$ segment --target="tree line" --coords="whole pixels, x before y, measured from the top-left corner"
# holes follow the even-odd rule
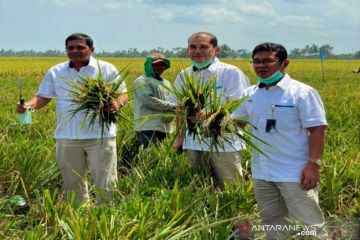
[[[324,54],[325,58],[329,59],[360,59],[360,50],[354,53],[340,54],[333,54],[333,48],[330,44],[326,44],[319,46],[315,44],[310,44],[312,45],[307,45],[303,48],[296,48],[289,51],[289,58],[311,58],[319,58],[320,53]],[[186,50],[186,48],[178,47],[170,49],[165,49],[160,47],[149,50],[139,50],[136,48],[130,48],[126,50],[117,50],[113,52],[103,51],[93,53],[95,56],[104,57],[145,57],[153,52],[157,52],[165,54],[165,56],[172,58],[184,58],[188,57]],[[9,49],[11,50],[0,49],[0,56],[24,56],[47,57],[58,57],[67,55],[65,51],[55,50],[38,51],[32,50],[18,50],[20,51]],[[222,44],[224,45],[220,45],[221,50],[218,57],[223,58],[251,58],[251,51],[244,49],[233,49],[226,44]]]

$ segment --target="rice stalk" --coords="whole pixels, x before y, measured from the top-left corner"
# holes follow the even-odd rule
[[[122,111],[114,112],[110,111],[110,109],[112,102],[116,101],[123,95],[127,94],[129,92],[122,92],[120,88],[124,82],[129,73],[128,71],[124,72],[124,70],[120,71],[113,79],[107,79],[104,77],[98,62],[98,73],[96,77],[82,76],[74,81],[66,81],[73,89],[67,89],[72,97],[71,101],[74,109],[70,111],[70,117],[72,118],[81,112],[84,116],[81,127],[84,127],[85,120],[89,120],[88,128],[92,128],[95,124],[99,124],[100,128],[100,136],[102,140],[105,133],[105,129],[109,130],[111,124],[121,123],[129,120],[126,114],[122,114]]]
[[[233,119],[231,115],[243,102],[246,98],[236,99],[231,99],[224,102],[221,101],[223,94],[217,90],[217,77],[215,74],[206,81],[202,80],[199,74],[195,75],[192,71],[191,73],[180,73],[181,85],[179,86],[172,84],[168,86],[163,85],[176,100],[178,105],[177,112],[181,119],[185,119],[179,127],[178,131],[184,132],[187,131],[194,139],[196,138],[202,143],[209,145],[211,151],[219,152],[219,147],[223,149],[226,142],[230,143],[231,140],[238,139],[243,141],[261,153],[264,154],[251,140],[255,139],[267,145],[269,145],[246,130],[241,128],[239,123],[249,123],[241,119]],[[204,112],[203,116],[199,115],[200,111]],[[210,143],[206,141],[210,138]]]

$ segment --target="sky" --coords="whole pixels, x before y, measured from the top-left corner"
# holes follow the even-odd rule
[[[45,51],[51,49],[65,50],[64,41],[67,36],[75,32],[81,32],[89,35],[94,39],[95,51],[112,51],[136,48],[140,51],[158,48],[171,49],[177,47],[187,47],[187,37],[195,32],[202,31],[210,32],[217,36],[220,45],[226,44],[233,49],[246,49],[250,52],[257,44],[267,41],[282,43],[289,51],[295,48],[303,48],[307,45],[315,44],[319,46],[329,44],[334,47],[333,52],[337,54],[344,53],[352,53],[360,50],[360,0],[270,0],[266,1],[254,0],[0,0],[0,49],[27,50]]]

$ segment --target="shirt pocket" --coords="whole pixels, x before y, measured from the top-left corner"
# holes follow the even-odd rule
[[[281,130],[292,129],[298,128],[300,124],[299,114],[297,109],[295,105],[287,104],[275,104],[274,106],[274,110],[273,115],[276,120],[276,128]]]

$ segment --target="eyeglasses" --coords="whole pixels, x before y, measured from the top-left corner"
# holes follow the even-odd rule
[[[258,65],[262,64],[268,66],[274,63],[279,62],[279,60],[264,59],[262,60],[254,60],[249,62],[254,65]]]

